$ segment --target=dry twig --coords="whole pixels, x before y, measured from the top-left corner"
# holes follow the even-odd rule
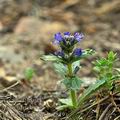
[[[119,113],[120,113],[120,108],[119,108],[114,100],[113,95],[114,94],[110,93],[111,99],[112,104],[115,106]]]
[[[109,104],[105,110],[103,112],[99,118],[99,120],[104,120],[104,119],[106,115],[106,114],[113,105],[111,104],[113,103]]]
[[[107,96],[97,102],[86,108],[82,110],[81,111],[82,112],[84,112],[90,109],[98,104],[99,104],[106,100],[110,98],[110,95]],[[68,120],[75,114],[79,111],[80,111],[80,109],[79,107],[78,109],[77,109],[70,114],[67,118],[67,120]],[[113,96],[119,93],[120,92],[117,92],[113,94]]]
[[[0,89],[0,93],[1,93],[8,90],[9,89],[10,89],[14,87],[20,83],[20,80],[10,86],[5,88],[1,90]]]

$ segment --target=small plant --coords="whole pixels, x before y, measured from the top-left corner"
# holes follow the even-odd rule
[[[35,73],[34,69],[29,67],[29,68],[26,69],[24,73],[25,79],[29,81],[32,79]]]
[[[57,51],[53,54],[45,56],[42,56],[41,59],[46,61],[50,61],[54,62],[54,66],[56,70],[63,78],[62,82],[66,87],[69,91],[69,98],[65,99],[60,99],[59,101],[63,104],[57,108],[60,109],[68,108],[73,109],[77,109],[74,111],[76,111],[81,107],[85,100],[91,96],[94,93],[98,91],[98,95],[99,93],[99,91],[104,89],[108,91],[106,93],[110,94],[112,92],[116,91],[120,91],[119,87],[120,86],[116,87],[117,83],[117,81],[120,77],[120,69],[119,69],[114,66],[117,60],[117,54],[112,51],[111,51],[108,53],[106,58],[101,58],[92,63],[94,64],[94,67],[95,68],[93,68],[96,74],[97,78],[96,82],[95,83],[90,85],[87,89],[85,89],[81,96],[77,96],[76,92],[80,89],[81,85],[83,82],[77,75],[77,73],[81,67],[80,64],[81,59],[85,58],[88,56],[93,54],[95,52],[91,49],[82,50],[81,48],[76,48],[76,44],[80,42],[83,38],[84,36],[83,34],[75,33],[72,36],[69,32],[65,32],[63,35],[60,33],[55,34],[53,43],[54,45],[58,45],[60,49],[61,50]]]
[[[50,61],[54,62],[54,65],[56,69],[56,71],[60,73],[63,78],[62,82],[66,87],[69,91],[69,98],[67,99],[62,99],[58,100],[64,105],[58,107],[58,109],[62,109],[67,108],[74,109],[78,107],[79,103],[78,97],[76,93],[80,88],[81,85],[83,81],[76,75],[80,68],[81,68],[80,63],[81,59],[86,58],[88,56],[93,54],[95,52],[91,49],[82,50],[81,48],[76,48],[76,44],[80,43],[84,36],[82,33],[77,33],[79,32],[74,33],[72,36],[70,32],[65,32],[64,34],[58,33],[55,34],[53,43],[54,45],[58,45],[60,49],[61,50],[57,51],[53,54],[45,56],[43,56],[40,58],[46,61]]]
[[[107,56],[106,58],[101,58],[97,60],[94,63],[93,61],[94,67],[95,68],[93,68],[96,74],[97,78],[96,82],[94,83],[96,84],[91,84],[83,93],[79,98],[79,107],[84,101],[84,100],[88,98],[89,97],[98,90],[102,89],[106,89],[107,91],[107,93],[113,92],[114,91],[119,90],[119,87],[116,86],[117,82],[118,79],[119,81],[120,75],[120,70],[114,66],[118,59],[117,58],[117,54],[112,51],[110,51]]]
[[[100,80],[105,80],[105,88],[110,89],[108,90],[112,90],[113,88],[113,83],[120,77],[119,73],[115,67],[116,66],[114,66],[118,59],[117,58],[117,54],[115,53],[112,52],[114,51],[110,51],[107,56],[106,58],[102,58],[98,60],[95,60],[97,61],[92,63],[95,65],[94,70],[95,70],[97,74],[97,78]]]

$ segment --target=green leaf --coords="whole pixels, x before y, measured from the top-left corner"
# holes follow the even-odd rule
[[[97,62],[94,62],[94,66],[95,65],[99,67],[105,67],[103,66],[107,65],[108,61],[107,62],[106,58],[102,58],[98,60],[95,61]]]
[[[100,72],[100,68],[98,66],[94,66],[96,67],[93,67],[93,70],[97,72]]]
[[[91,49],[85,49],[87,50],[83,50],[83,56],[86,56],[95,54],[95,50]]]
[[[72,68],[74,71],[75,68],[80,66],[80,61],[76,61],[72,64]]]
[[[91,85],[83,92],[82,97],[81,95],[78,101],[78,104],[81,105],[84,101],[86,99],[92,94],[102,87],[106,82],[106,80],[102,79],[104,80],[100,80],[96,81],[96,83]]]
[[[65,76],[67,72],[67,70],[66,66],[61,63],[54,63],[54,67],[56,72],[58,72],[61,76]]]
[[[106,88],[110,90],[113,88],[113,81],[107,81],[105,85]]]
[[[71,83],[70,79],[66,78],[62,80],[61,83],[63,83],[66,87],[68,89],[72,88],[71,87]]]
[[[80,61],[75,61],[72,65],[72,70],[74,71],[71,71],[75,74],[78,72],[81,67],[80,66]]]
[[[59,99],[60,104],[61,103],[69,106],[73,106],[72,103],[71,99],[67,98],[68,99]]]
[[[24,73],[25,77],[27,80],[31,80],[32,79],[35,72],[33,68],[27,68]]]
[[[118,79],[120,79],[120,75],[119,74],[117,75],[113,75],[110,81],[120,80]]]
[[[81,86],[81,84],[84,82],[78,78],[80,77],[74,77],[72,80],[72,84],[71,89],[75,90],[79,90]]]
[[[111,50],[108,54],[108,60],[110,61],[114,61],[116,58],[117,54],[112,51]]]
[[[45,61],[49,61],[58,62],[62,62],[62,59],[56,56],[52,55],[44,55],[41,57],[39,58]]]
[[[107,66],[108,60],[105,58],[101,58],[99,61],[100,66],[103,66],[103,68],[106,64]]]
[[[70,108],[70,106],[66,105],[59,105],[61,106],[57,106],[56,109],[60,111],[66,109],[66,108]]]
[[[78,78],[80,77],[75,76],[71,78],[64,78],[66,79],[62,80],[62,83],[67,87],[65,88],[72,90],[70,89],[75,90],[79,90],[81,85],[83,82],[83,81]]]
[[[72,102],[70,98],[66,98],[68,99],[59,99],[59,101],[62,105],[59,106],[55,109],[59,110],[62,110],[66,108],[73,108]]]

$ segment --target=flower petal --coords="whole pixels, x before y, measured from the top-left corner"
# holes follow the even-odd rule
[[[74,32],[74,36],[75,40],[77,40],[79,43],[84,37],[85,36],[81,33],[76,32],[75,34]]]
[[[63,38],[60,32],[59,32],[54,35],[54,39],[53,44],[59,44],[63,39]]]
[[[64,35],[66,35],[70,36],[71,33],[69,32],[64,32]]]
[[[54,39],[60,41],[62,41],[63,38],[60,32],[59,32],[55,34]]]
[[[73,52],[73,55],[79,57],[82,55],[82,50],[80,48],[76,48]]]

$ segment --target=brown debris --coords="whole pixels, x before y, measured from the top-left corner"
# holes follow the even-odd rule
[[[101,7],[96,9],[95,13],[98,15],[103,15],[114,11],[118,11],[119,10],[120,12],[120,1],[119,0],[115,0],[107,3],[104,3]]]

